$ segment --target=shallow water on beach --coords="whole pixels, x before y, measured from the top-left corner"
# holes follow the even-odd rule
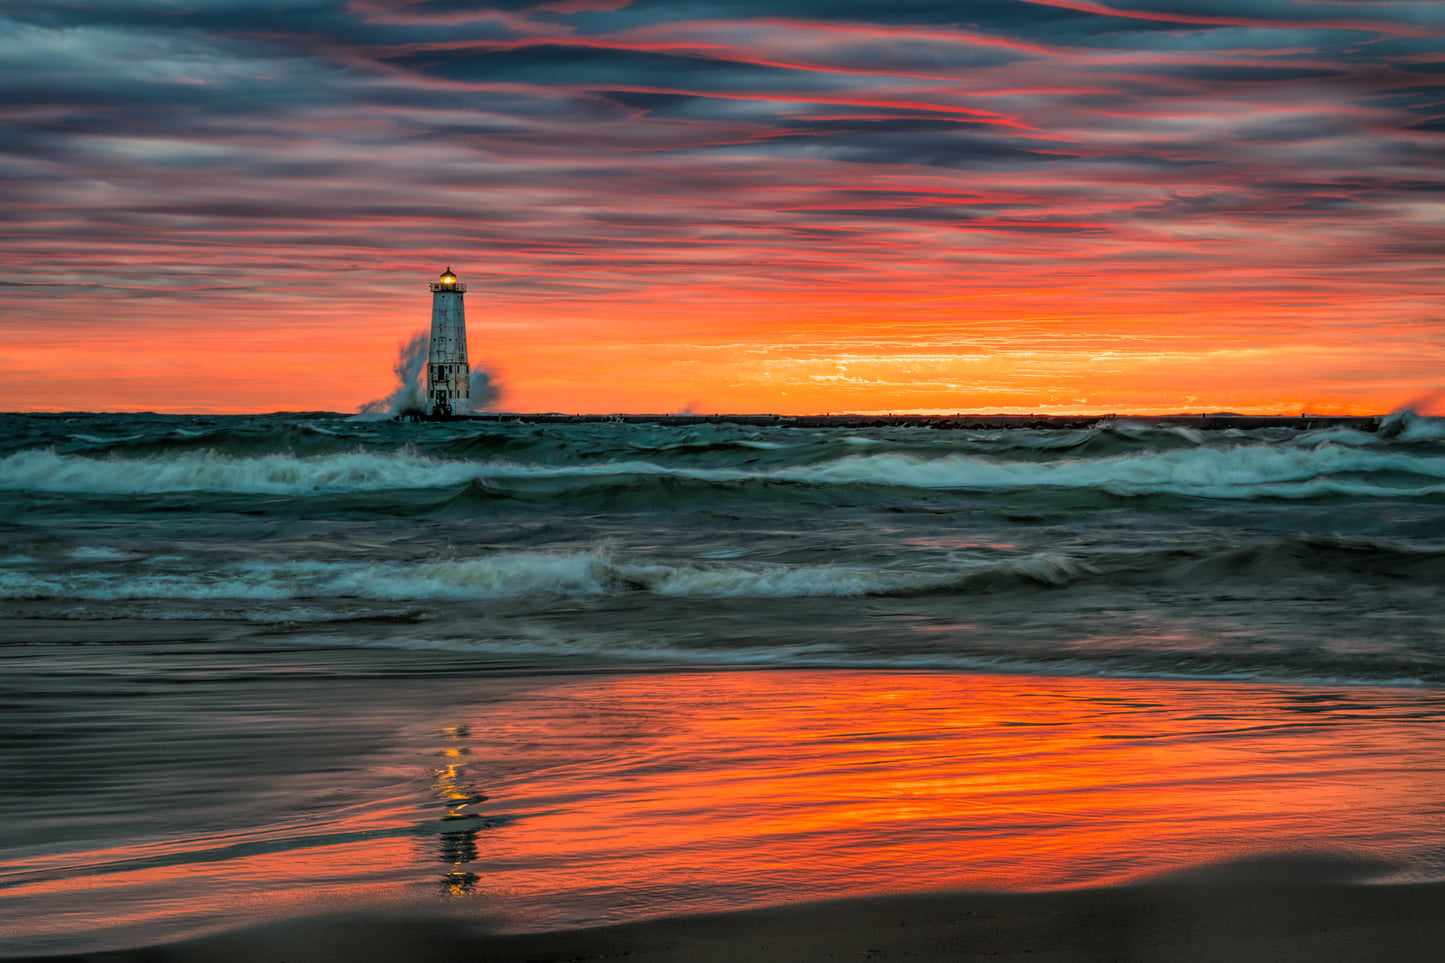
[[[1342,429],[1205,432],[1122,423],[1092,429],[996,431],[693,426],[364,423],[319,415],[197,419],[144,416],[7,416],[0,433],[0,955],[149,945],[274,917],[386,904],[467,913],[503,929],[532,930],[849,895],[951,888],[1041,889],[1105,885],[1226,858],[1281,852],[1333,853],[1370,862],[1378,879],[1444,879],[1445,637],[1438,615],[1445,560],[1445,423],[1404,416],[1377,434]]]
[[[1278,853],[1334,854],[1372,863],[1379,880],[1445,879],[1439,832],[1445,777],[1445,698],[1432,691],[829,670],[494,676],[479,666],[349,658],[289,666],[242,698],[239,680],[256,674],[240,651],[218,665],[191,664],[186,685],[163,669],[93,674],[11,657],[6,678],[27,680],[33,714],[20,720],[29,738],[4,752],[7,769],[31,774],[3,803],[5,945],[11,953],[123,947],[362,904],[472,913],[502,930],[536,930],[872,893],[962,888],[1028,890],[1113,884],[1217,860]],[[83,719],[49,711],[82,696],[95,706]]]

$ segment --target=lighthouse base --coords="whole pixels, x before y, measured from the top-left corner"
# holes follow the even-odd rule
[[[442,411],[435,411],[429,412],[418,410],[412,410],[396,414],[391,420],[395,422],[404,423],[435,422],[464,421],[472,420],[475,416],[471,413],[462,413]]]

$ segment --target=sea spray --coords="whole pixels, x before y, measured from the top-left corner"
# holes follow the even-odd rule
[[[494,373],[479,365],[472,365],[470,372],[470,401],[473,412],[489,411],[494,408],[503,393]]]
[[[394,390],[386,397],[363,404],[359,412],[359,418],[378,418],[425,413],[425,371],[429,347],[429,334],[425,331],[418,331],[409,339],[399,344],[398,356],[393,365],[393,371],[397,381]]]
[[[425,414],[426,368],[429,352],[429,335],[423,329],[399,344],[397,358],[392,366],[397,383],[391,393],[385,397],[364,404],[359,410],[357,417],[364,420]],[[502,396],[501,386],[495,374],[478,363],[470,368],[470,401],[473,412],[490,410]]]
[[[1445,391],[1438,391],[1416,399],[1392,411],[1380,424],[1377,434],[1381,438],[1405,442],[1445,440],[1445,419],[1421,413],[1437,405]]]

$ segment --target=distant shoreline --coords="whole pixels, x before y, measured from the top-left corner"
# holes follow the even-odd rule
[[[1205,413],[1147,414],[1115,413],[1066,415],[965,413],[941,414],[855,414],[794,415],[771,413],[733,414],[577,413],[482,412],[468,415],[428,416],[418,414],[379,416],[376,421],[512,423],[543,425],[591,424],[623,424],[668,427],[716,424],[810,428],[839,428],[904,427],[977,430],[1022,429],[1086,429],[1118,423],[1186,427],[1203,430],[1278,428],[1311,429],[1342,427],[1373,433],[1398,422],[1398,415],[1259,415],[1224,412]],[[198,420],[281,417],[296,418],[357,418],[356,413],[331,411],[277,411],[240,414],[228,413],[131,411],[126,412],[26,411],[0,413],[0,417],[59,419],[83,417],[149,417]]]
[[[719,424],[816,428],[917,427],[944,429],[1085,429],[1122,421],[1189,427],[1202,430],[1251,429],[1275,427],[1303,429],[1346,427],[1375,433],[1388,416],[1276,415],[1247,415],[1231,413],[1181,414],[1150,416],[1119,414],[1070,415],[1006,414],[861,415],[857,414],[799,415],[761,414],[532,414],[528,413],[480,413],[437,420],[532,423],[537,424],[586,424],[613,423],[676,426]]]

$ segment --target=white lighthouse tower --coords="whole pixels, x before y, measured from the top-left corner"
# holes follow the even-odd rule
[[[463,298],[467,286],[459,283],[449,267],[430,286],[433,296],[432,317],[427,372],[427,414],[431,416],[467,415],[471,413],[470,382]]]

